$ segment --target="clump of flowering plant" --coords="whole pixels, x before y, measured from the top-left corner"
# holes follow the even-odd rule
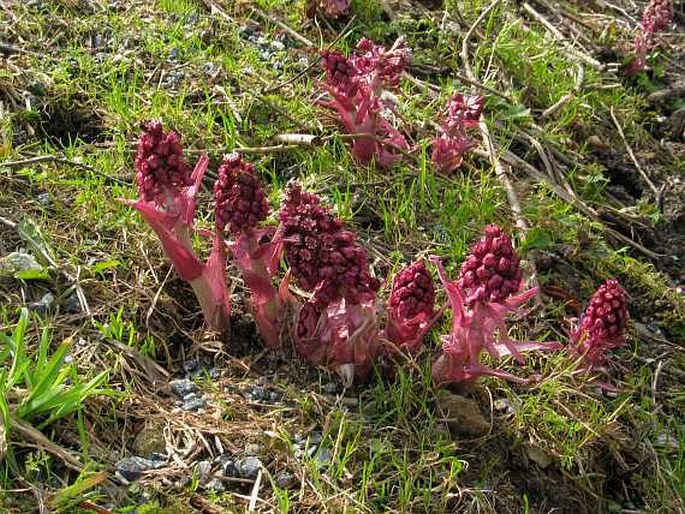
[[[516,311],[536,294],[537,287],[521,292],[522,276],[519,258],[513,247],[511,238],[498,227],[493,225],[486,228],[485,236],[471,247],[471,253],[461,267],[459,279],[453,282],[448,278],[439,258],[434,256],[430,259],[437,266],[440,279],[448,296],[453,316],[451,333],[443,337],[442,355],[433,364],[433,378],[437,384],[452,382],[468,384],[484,374],[522,383],[527,381],[506,372],[490,368],[479,361],[484,349],[495,359],[511,355],[519,362],[523,362],[522,352],[532,350],[552,350],[561,346],[555,342],[517,342],[508,338],[505,316],[512,311]]]
[[[412,57],[404,37],[399,37],[389,50],[365,38],[361,39],[357,46],[358,54],[347,57],[336,51],[323,50],[321,54],[326,77],[323,86],[332,99],[321,102],[325,106],[336,109],[348,133],[358,135],[352,142],[352,153],[360,163],[367,164],[373,161],[382,168],[392,165],[398,157],[398,150],[408,150],[409,146],[405,138],[383,114],[394,112],[395,105],[392,99],[385,93],[397,89],[401,76]]]
[[[431,159],[438,172],[446,175],[450,174],[461,165],[464,153],[477,143],[468,134],[468,130],[477,127],[483,110],[484,102],[484,97],[476,95],[470,96],[454,93],[448,104],[448,112],[442,124],[442,134],[433,142]]]
[[[140,197],[138,201],[128,203],[137,210],[156,233],[166,254],[181,278],[189,283],[195,292],[209,327],[218,331],[227,332],[230,320],[230,299],[227,289],[225,271],[225,256],[223,241],[218,233],[214,234],[212,251],[206,262],[202,262],[192,246],[195,210],[195,199],[208,165],[208,157],[202,156],[191,173],[183,155],[183,150],[178,134],[174,132],[165,132],[160,121],[151,121],[145,126],[145,131],[139,138],[135,160],[136,180]]]
[[[423,260],[419,260],[406,267],[395,275],[388,303],[388,318],[384,336],[395,348],[406,351],[411,354],[417,353],[422,346],[424,337],[435,321],[436,315],[434,308],[435,302],[435,287],[431,276],[427,269]]]
[[[310,0],[308,7],[308,12],[311,18],[315,15],[317,10],[321,9],[326,16],[330,18],[336,18],[346,13],[350,6],[352,0]]]
[[[281,250],[281,245],[273,239],[273,230],[269,228],[259,230],[258,225],[266,219],[269,213],[269,207],[263,187],[256,175],[254,166],[246,162],[237,154],[232,154],[225,157],[218,171],[218,178],[214,185],[215,217],[217,230],[222,234],[226,229],[234,239],[228,246],[248,288],[252,294],[253,313],[261,337],[267,347],[276,347],[280,345],[281,305],[282,299],[273,283],[274,276],[278,269]]]
[[[596,368],[607,362],[606,352],[626,344],[625,329],[628,318],[627,303],[627,296],[625,291],[616,280],[612,279],[601,285],[593,295],[580,323],[571,334],[571,344],[569,348],[574,357],[579,358],[579,367],[588,371]]]
[[[305,358],[316,365],[332,365],[348,385],[367,376],[379,351],[378,331],[376,318],[375,297],[380,283],[370,275],[366,251],[356,243],[356,237],[321,202],[320,197],[302,190],[300,184],[294,183],[287,187],[283,205],[279,213],[280,225],[278,232],[283,244],[285,259],[292,277],[302,289],[312,293],[312,297],[299,311],[296,317],[293,337],[297,351]]]
[[[671,0],[651,0],[649,4],[645,7],[640,25],[640,31],[636,36],[634,42],[635,56],[630,65],[629,72],[635,73],[647,70],[647,55],[657,44],[655,40],[655,35],[667,28],[673,16],[673,8]]]

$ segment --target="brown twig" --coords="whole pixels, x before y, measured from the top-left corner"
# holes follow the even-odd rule
[[[610,115],[624,144],[626,150],[639,173],[650,188],[654,194],[655,198],[659,203],[661,194],[659,190],[651,180],[642,167],[636,157],[624,134],[623,130],[616,117],[613,106],[610,107]]]
[[[487,157],[491,164],[499,181],[505,189],[510,207],[515,217],[517,226],[525,237],[528,227],[527,221],[523,218],[521,206],[509,176],[509,169],[497,158],[497,152],[483,115],[482,114],[479,123],[479,128]],[[478,82],[472,68],[468,51],[469,45],[469,40],[476,28],[485,18],[500,2],[500,0],[493,0],[481,13],[476,20],[467,31],[463,39],[460,55],[465,71],[467,77],[474,82]]]
[[[257,7],[252,8],[256,14],[263,19],[279,27],[285,31],[293,37],[302,43],[309,47],[315,47],[314,43],[304,36],[300,34],[296,31],[281,21],[265,12]]]
[[[94,167],[84,163],[55,155],[42,155],[13,161],[0,162],[0,167],[15,169],[30,165],[44,163],[56,163],[86,170],[101,176],[111,181],[123,185],[127,184],[123,180],[106,174]]]

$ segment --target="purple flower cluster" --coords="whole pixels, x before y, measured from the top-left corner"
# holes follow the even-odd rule
[[[397,158],[396,148],[408,149],[409,145],[404,137],[382,113],[394,111],[394,104],[383,96],[384,91],[397,88],[401,77],[411,58],[411,54],[404,37],[399,37],[389,50],[363,37],[357,45],[358,54],[346,57],[337,52],[324,50],[321,55],[326,76],[324,87],[333,99],[321,103],[326,106],[337,110],[342,123],[350,134],[360,134],[352,143],[352,153],[359,162],[367,164],[374,160],[379,167],[389,167]]]
[[[252,230],[268,216],[269,210],[268,202],[261,183],[255,174],[255,169],[253,165],[242,160],[240,156],[234,153],[225,157],[223,162],[218,171],[218,178],[214,185],[215,215],[217,228],[222,231],[226,226],[233,235]]]
[[[657,44],[655,37],[657,33],[665,30],[672,19],[673,15],[673,8],[671,0],[651,0],[643,12],[643,16],[640,25],[640,31],[635,38],[634,43],[635,57],[630,65],[629,72],[634,73],[645,71],[647,67],[646,59],[648,54]]]
[[[344,298],[349,304],[357,304],[374,296],[379,287],[379,282],[369,274],[367,252],[356,243],[356,236],[344,228],[342,222],[323,206],[319,197],[313,194],[302,191],[300,184],[290,184],[287,189],[284,203],[279,215],[286,260],[294,277],[303,289],[314,292],[317,303],[322,307]]]
[[[443,133],[433,142],[433,148],[431,158],[438,172],[448,175],[461,165],[464,153],[475,145],[475,141],[467,134],[467,130],[477,128],[484,104],[484,96],[466,96],[455,92],[448,103],[448,113],[442,124]]]
[[[520,260],[513,247],[511,238],[496,225],[491,225],[485,229],[485,236],[471,247],[471,252],[461,267],[461,272],[458,285],[465,295],[465,303],[471,305],[477,302],[501,302],[520,290],[522,274],[520,267]]]
[[[625,291],[616,280],[612,279],[607,281],[599,287],[592,297],[579,326],[572,334],[572,352],[582,357],[582,362],[585,367],[591,368],[600,364],[606,360],[606,351],[619,347],[626,343],[624,333],[628,318],[627,303],[627,296]]]
[[[434,315],[435,289],[432,278],[425,265],[424,261],[420,260],[415,262],[401,270],[395,277],[388,302],[389,308],[393,315],[400,319],[410,319],[422,313],[429,316]]]
[[[435,287],[432,278],[425,265],[424,261],[420,260],[413,263],[403,269],[395,276],[388,302],[388,321],[385,336],[396,348],[405,349],[410,353],[416,353],[422,346],[425,333],[429,330],[436,318],[434,309],[435,301]],[[389,353],[393,353],[391,348]]]
[[[161,121],[155,120],[147,123],[143,134],[139,137],[137,150],[134,163],[139,194],[143,201],[151,201],[161,206],[166,205],[171,197],[175,195],[180,188],[187,187],[192,184],[190,170],[183,156],[183,148],[181,144],[179,135],[175,132],[164,132]]]

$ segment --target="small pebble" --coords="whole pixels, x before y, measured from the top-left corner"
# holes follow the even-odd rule
[[[235,462],[232,456],[227,454],[219,456],[220,470],[222,475],[226,477],[236,477],[238,474],[236,467]]]
[[[209,480],[212,466],[210,462],[206,460],[202,460],[197,463],[195,468],[200,484],[206,484]]]
[[[185,400],[187,396],[191,394],[195,394],[199,393],[199,389],[197,385],[189,380],[185,379],[179,379],[177,380],[173,380],[168,383],[173,393]]]
[[[277,474],[275,478],[275,482],[278,487],[283,489],[287,489],[291,488],[295,485],[296,481],[294,475],[291,473],[286,471],[282,471]]]
[[[215,477],[204,486],[208,489],[215,490],[213,491],[220,492],[224,492],[226,491],[226,487],[223,482],[223,481],[216,477]]]
[[[206,403],[205,397],[196,397],[184,402],[181,406],[182,410],[196,412],[200,409],[204,407]]]
[[[127,457],[117,462],[115,467],[116,469],[117,476],[124,479],[124,481],[129,482],[137,480],[141,477],[143,472],[153,469],[158,469],[164,467],[166,464],[166,457],[156,454],[149,458],[145,458],[138,456]]]
[[[253,479],[257,477],[259,470],[262,469],[263,465],[260,459],[254,456],[250,456],[239,460],[236,464],[236,468],[239,476],[243,478],[249,479]]]

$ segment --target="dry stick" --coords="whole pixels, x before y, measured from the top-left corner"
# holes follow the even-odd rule
[[[497,157],[495,148],[483,115],[481,115],[479,122],[479,129],[481,133],[483,143],[489,160],[494,169],[496,176],[505,189],[511,209],[516,219],[516,224],[524,236],[528,229],[528,225],[522,214],[521,206],[515,191],[509,177],[508,171]],[[469,40],[476,28],[485,18],[500,2],[500,0],[494,0],[479,16],[466,33],[463,40],[460,55],[467,76],[471,81],[478,82],[471,66],[468,51]]]
[[[504,157],[511,165],[519,167],[526,171],[535,179],[545,183],[550,187],[553,193],[590,218],[595,220],[600,221],[599,214],[592,208],[577,198],[575,194],[571,192],[563,190],[542,172],[511,151],[506,151]],[[604,224],[605,231],[616,239],[633,247],[650,258],[658,261],[665,254],[659,254],[652,251],[614,229]]]
[[[659,202],[661,193],[656,187],[641,166],[628,142],[620,125],[615,115],[613,106],[611,106],[610,111],[611,118],[615,125],[627,151],[636,168],[655,195],[655,199]]]
[[[276,18],[266,13],[260,9],[254,6],[254,12],[259,16],[265,20],[276,25],[285,31],[293,37],[307,46],[311,47],[315,46],[313,42],[308,39],[304,36],[300,34],[290,27]]]
[[[109,175],[87,164],[54,155],[43,155],[14,161],[0,162],[0,167],[4,167],[12,169],[19,168],[29,165],[43,163],[56,163],[70,166],[86,170],[92,172],[119,184],[124,185],[127,183],[120,179]]]
[[[52,442],[41,432],[25,421],[10,414],[10,424],[13,430],[15,430],[25,439],[32,442],[39,448],[45,450],[61,459],[67,467],[79,472],[82,470],[83,464],[73,455],[65,449]]]
[[[540,23],[568,50],[570,54],[599,69],[604,69],[605,65],[590,56],[585,52],[579,50],[572,45],[564,35],[541,14],[532,7],[528,2],[524,2],[523,8],[530,14]]]

